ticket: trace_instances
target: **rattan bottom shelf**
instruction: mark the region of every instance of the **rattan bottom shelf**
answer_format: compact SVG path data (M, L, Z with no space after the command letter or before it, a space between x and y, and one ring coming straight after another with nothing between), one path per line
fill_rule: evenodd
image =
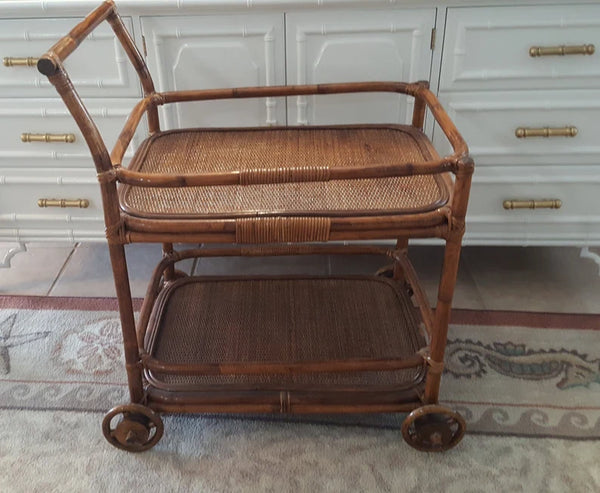
M352 277L307 277L217 278L187 277L168 285L157 298L146 336L146 350L152 360L163 365L178 365L183 371L162 372L155 367L146 369L146 376L152 388L160 391L197 392L225 389L241 391L293 391L360 390L370 392L385 389L399 391L409 389L422 381L424 370L415 353L425 345L414 306L402 284L389 279L372 276ZM383 371L378 367L363 371L295 371L290 366L318 362L365 362L395 359L402 360L412 357L415 362L410 368ZM236 365L237 371L242 372L241 365L256 366L246 374L221 374L232 365ZM192 374L194 365L210 365L215 370L205 375ZM258 368L264 364L278 369L276 373L261 372Z

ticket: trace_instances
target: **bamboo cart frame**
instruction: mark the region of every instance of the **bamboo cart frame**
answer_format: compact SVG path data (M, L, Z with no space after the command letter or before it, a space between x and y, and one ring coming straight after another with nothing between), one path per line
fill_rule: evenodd
M458 414L437 404L449 321L473 167L466 143L426 83L377 82L259 87L168 92L156 92L148 68L116 10L113 1L105 1L39 59L38 68L55 87L77 123L89 147L100 184L106 230L119 305L131 404L112 409L103 422L104 433L111 444L129 451L147 450L159 441L163 430L158 412L412 412L403 424L403 435L409 444L419 449L436 451L448 449L460 441L466 424ZM405 283L420 310L426 344L405 358L352 358L343 360L176 363L158 360L148 348L148 327L157 323L156 306L164 290L183 285L183 274L176 270L175 263L188 258L215 256L307 255L313 254L385 254L394 264L384 274L399 283ZM411 128L422 136L425 113L428 108L455 151L444 158L435 157L420 162L311 169L293 166L284 172L260 169L177 174L149 173L121 166L123 157L143 116L147 116L149 135L162 135L157 108L161 105L205 100L354 93L386 92L410 95L415 99ZM240 220L229 218L178 217L148 218L127 213L117 187L179 188L281 183L392 178L420 175L437 176L450 191L448 199L437 209L401 214L359 215L334 215L327 219L327 235L313 236L315 219L309 215L285 221L284 235L267 227L265 236L257 237L252 231L240 241ZM145 94L132 111L111 153L73 86L62 63L93 30L104 21L109 22L139 76ZM416 368L416 376L410 385L392 387L347 388L332 394L313 392L310 386L295 386L293 391L276 389L252 393L248 387L225 385L185 392L178 387L162 389L152 375L276 375L406 370ZM446 245L436 308L432 311L407 256L408 238L444 238ZM136 329L124 245L135 242L161 242L164 255L152 277ZM311 241L367 240L396 239L396 248L315 244ZM229 243L234 246L174 251L173 243ZM123 417L115 427L113 421L115 416Z

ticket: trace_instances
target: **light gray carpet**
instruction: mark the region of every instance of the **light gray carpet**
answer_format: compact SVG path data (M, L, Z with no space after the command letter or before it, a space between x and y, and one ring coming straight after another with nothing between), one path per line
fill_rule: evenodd
M468 435L457 449L441 454L427 454L415 451L404 444L398 431L347 427L281 423L194 416L169 416L164 419L168 433L154 449L140 455L117 450L104 441L100 432L101 413L2 410L0 414L0 491L4 493L21 492L234 492L348 492L352 491L377 492L568 492L572 493L600 491L600 442Z

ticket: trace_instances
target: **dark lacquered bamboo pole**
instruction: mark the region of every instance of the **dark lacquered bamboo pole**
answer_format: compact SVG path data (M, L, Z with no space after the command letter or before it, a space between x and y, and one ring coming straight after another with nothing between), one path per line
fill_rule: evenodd
M145 96L153 95L155 91L153 80L146 64L142 56L125 26L121 18L114 7L107 19L129 58L140 79ZM158 112L156 105L152 104L147 107L148 124L150 134L160 131Z
M165 281L171 281L175 279L175 270L173 264L169 264L165 269L163 273ZM162 247L163 256L167 257L172 256L174 252L173 243L169 243L163 242Z
M143 402L143 392L141 370L136 336L132 302L124 248L122 244L122 224L115 181L105 179L106 173L112 172L112 163L101 135L82 102L61 63L97 25L110 15L113 5L111 1L106 1L66 36L57 42L50 51L39 60L38 67L39 71L48 76L49 81L53 84L78 125L89 147L100 181L107 237L119 307L125 352L125 356L131 402Z
M164 188L231 185L302 182L309 181L352 180L357 179L412 176L417 175L428 175L452 172L456 169L456 161L450 158L420 163L400 163L396 165L382 165L327 168L319 175L310 169L300 168L294 168L282 169L282 179L273 179L267 172L261 180L261 172L270 170L249 170L246 174L252 175L248 182L244 182L244 173L240 171L221 172L194 174L174 174L144 173L122 168L116 169L116 176L119 182L134 186ZM113 150L114 162L122 153L122 146Z
M394 92L415 95L422 89L418 83L409 83L390 81L376 81L372 82L338 83L303 85L267 86L263 86L193 90L163 92L156 95L156 104L162 104L208 100L268 97L276 97L310 95L373 92Z
M423 130L426 108L427 106L423 98L416 96L415 99L413 110L412 126L418 129ZM429 81L420 81L418 84L427 90L429 87Z
M93 11L82 21L73 28L67 35L63 37L54 44L47 53L40 58L37 65L39 70L45 75L49 76L55 74L64 60L69 56L90 33L113 12L114 4L113 0L107 0Z
M433 363L428 372L426 383L424 399L426 403L434 403L438 401L443 361L447 340L448 327L450 319L452 301L457 278L461 248L461 243L465 227L465 220L472 175L474 169L473 160L467 157L461 163L461 172L456 175L453 209L452 225L447 239L441 277L438 292L438 299L435 311L434 331L430 348L430 357Z

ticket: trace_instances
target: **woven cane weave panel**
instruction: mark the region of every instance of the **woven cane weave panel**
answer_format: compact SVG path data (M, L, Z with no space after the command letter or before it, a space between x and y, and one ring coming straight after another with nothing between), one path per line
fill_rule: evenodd
M432 159L432 149L426 138L420 134L392 128L307 129L299 129L210 131L196 130L169 132L152 139L131 167L141 172L184 174L252 170L270 168L309 168L387 165L405 162L417 163ZM411 176L394 178L307 182L259 185L168 188L155 189L136 187L125 187L123 203L131 213L145 215L207 215L229 217L264 212L342 214L346 211L369 214L374 211L399 212L434 209L446 202L448 193L438 176Z
M331 222L329 218L315 217L302 218L288 217L265 217L257 218L253 217L251 218L240 218L236 219L236 243L264 243L297 242L313 242L317 241L322 242L329 240Z
M407 295L397 290L392 281L369 278L339 279L253 279L201 282L197 277L180 284L171 294L157 329L157 336L152 353L157 359L172 363L268 362L342 360L352 358L394 358L412 355L426 344L417 331L418 324L413 307ZM280 383L397 384L412 382L419 370L414 368L403 371L284 375L214 376L195 377L156 375L161 381L171 384L180 383L210 384L223 383Z

